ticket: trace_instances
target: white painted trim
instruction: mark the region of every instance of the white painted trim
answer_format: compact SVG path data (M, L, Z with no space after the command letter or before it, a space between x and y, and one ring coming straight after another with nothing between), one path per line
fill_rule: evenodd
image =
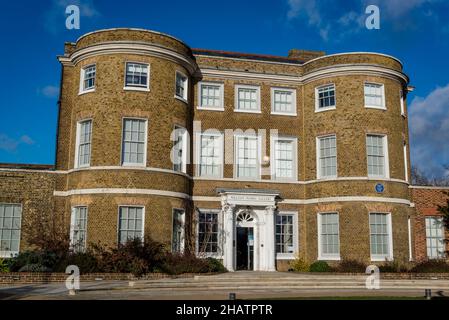
M391 213L389 212L375 212L373 211L368 213L368 221L370 233L369 232L370 240L370 257L371 261L375 262L386 261L393 261L394 257L393 252L393 231ZM372 214L383 214L387 215L387 224L388 232L389 244L388 249L389 251L388 256L380 255L373 255L371 252L371 232L370 215Z
M138 189L116 188L97 188L95 189L80 189L65 191L54 191L54 196L65 197L77 195L90 195L113 194L117 194L140 195L149 195L171 197L183 199L191 199L190 195L184 193L152 189Z
M175 89L174 98L178 99L187 104L188 104L189 98L189 88L190 90L189 78L184 72L177 70L175 70ZM177 81L178 75L186 79L185 80L184 85L185 83L184 92L184 96L182 97L177 95L176 89L177 87Z
M412 232L411 219L412 218L408 217L408 222L407 220L408 228L408 237L409 255L409 260L410 262L414 260L413 257L413 253L412 236Z
M220 111L224 111L224 83L222 82L218 82L202 81L198 83L198 104L197 109L199 110ZM216 86L220 87L219 88L220 96L220 107L207 106L203 106L202 103L202 87L203 85Z
M407 146L405 143L403 147L404 159L404 167L405 181L408 182L409 182L408 169L408 153Z
M271 87L270 91L271 93L271 115L276 115L293 116L293 117L297 116L297 91L296 89L281 87ZM288 92L292 94L292 103L293 113L275 111L275 91L279 91Z
M336 87L335 83L328 83L326 84L325 84L315 87L315 113L328 111L331 110L336 110L337 100L337 96ZM321 108L319 106L319 90L325 87L330 87L328 86L333 86L334 92L334 99L335 104L332 106L325 107Z
M367 161L366 166L367 164L367 174L369 178L375 180L379 178L390 179L389 155L388 140L388 136L384 134L381 134L368 132L365 137L365 141L366 157ZM382 137L383 148L384 152L384 175L370 175L368 169L368 159L366 141L368 136L375 136Z
M336 134L332 134L328 135L316 136L316 166L317 180L320 181L329 181L338 177L338 143ZM321 169L320 161L321 159L320 153L321 147L321 139L325 138L329 138L327 137L335 137L336 147L336 175L334 176L322 176Z
M20 212L21 216L20 217L20 236L18 240L18 251L0 251L0 258L9 258L17 256L20 252L21 243L22 237L22 232L23 212L23 204L21 203L10 203L0 202L0 205L6 205L15 206L19 206L20 208Z
M416 186L410 185L409 188L414 189L421 189L438 190L438 189L445 190L449 190L449 187L441 186Z
M318 242L318 255L317 260L330 261L339 261L341 260L340 255L340 224L339 219L340 217L339 212L335 211L333 212L321 212L317 213L317 226L318 232L317 236ZM336 214L338 219L338 232L339 250L338 254L323 254L321 245L322 245L321 233L322 229L322 215L324 214Z
M198 177L200 181L202 179L208 180L206 179L215 180L219 180L223 179L224 171L224 134L221 132L214 132L206 131L204 132L197 132L195 135L195 141L194 145L195 151L195 173ZM220 174L218 177L210 176L200 176L201 158L201 142L203 136L212 136L219 137L220 155Z
M405 105L405 101L404 92L401 88L399 95L400 93L400 105L401 115L404 117L406 117Z
M172 161L176 160L175 159L174 150L174 145L176 141L176 137L175 132L178 130L182 131L182 142L181 140L182 148L182 157L181 162L182 160L182 166L181 171L179 171L175 170L175 164L174 162L172 163L173 167L173 171L177 172L181 172L185 174L187 174L187 163L190 155L188 133L187 129L179 125L174 125L174 131L172 137L171 135L171 139L174 143L172 147Z
M385 89L385 85L382 83L375 82L369 81L365 81L363 86L364 94L364 106L366 109L370 109L387 110L386 104ZM366 96L365 87L367 84L376 85L381 87L382 97L382 105L381 107L377 106L371 106L366 104Z
M246 181L256 181L261 179L262 172L261 159L262 155L261 148L261 144L262 140L258 134L256 134L234 133L234 163L233 168L234 180L237 181L243 181L238 176L238 172L237 168L238 164L238 139L243 138L255 138L258 150L257 151L257 159L256 164L258 167L257 173L258 175L253 179L246 177L242 177Z
M141 240L144 241L145 237L145 216L146 210L145 206L140 205L128 204L130 205L123 204L125 205L120 205L118 206L117 219L117 227L116 236L118 246L120 243L120 236L119 238L120 232L120 209L123 208L142 208L142 225Z
M293 181L297 181L298 173L298 140L296 137L282 136L270 136L270 159L271 179L274 181L282 181L286 182ZM290 178L276 178L276 170L275 147L275 143L279 140L286 140L290 141L293 145L292 155L293 157L293 176Z
M148 142L148 126L149 128L148 120L147 118L131 117L123 117L122 120L121 144L121 153L120 157L121 159L121 166L124 167L145 167L147 166ZM145 123L145 131L144 156L143 163L128 163L124 161L124 154L123 150L124 144L124 137L125 121L127 120L137 120L144 121Z
M224 243L225 239L224 235L225 231L224 230L225 224L223 220L225 218L221 209L216 209L198 208L195 212L196 218L195 216L197 222L195 226L195 252L198 257L200 255L199 248L199 216L198 218L199 213L206 212L217 214L218 230L217 249L218 253L206 252L202 253L206 257L210 257L218 259L224 259Z
M93 119L89 118L81 120L76 123L76 137L75 152L74 167L78 169L79 168L89 168L91 163L92 157L92 146L93 126ZM79 156L80 138L80 134L81 124L86 122L91 122L90 142L89 159L89 164L87 164L80 166L79 163Z
M81 95L93 92L95 92L96 88L97 80L97 70L95 62L94 64L90 64L85 66L85 67L80 68L80 78L79 91L78 95L80 96ZM94 80L95 84L93 88L85 89L84 88L84 83L86 71L87 68L94 67L95 65L95 76Z
M279 260L290 260L295 259L295 255L299 250L299 237L298 212L296 211L280 210L275 213L275 217L278 216L286 215L293 216L293 253L276 253L275 259ZM274 247L275 251L277 246L275 234L274 237ZM274 226L276 229L276 221L274 221ZM276 230L275 228L275 232L276 234Z
M127 91L136 91L149 92L150 90L150 86L151 68L150 64L145 62L139 61L133 61L127 60L126 62L125 60L124 85L124 90ZM133 64L146 65L148 70L147 75L147 80L146 87L140 86L128 86L127 83L127 68L128 64Z
M181 240L180 247L180 252L178 253L184 253L185 247L185 229L186 213L185 209L181 208L172 208L172 219L171 238L171 252L173 252L173 245L174 239L173 228L173 224L175 215L175 211L181 211L183 212L182 217L182 222L181 237L180 242Z
M358 196L338 196L336 197L319 198L307 199L283 199L278 203L285 204L292 204L303 205L316 204L338 202L374 202L393 203L406 205L410 206L414 205L408 199L394 198L380 197ZM205 196L194 196L190 198L194 201L216 202L221 201L221 197Z
M71 211L71 215L70 234L70 245L73 249L74 244L75 246L74 239L75 217L75 215L76 209L81 208L86 208L86 228L85 233L86 231L83 247L85 249L87 248L88 226L88 222L89 210L87 205L75 205L77 206L72 206Z
M261 86L257 85L236 84L234 87L234 112L249 113L261 113L261 92L260 87ZM257 105L258 109L257 110L253 110L239 109L239 90L242 89L247 89L256 90Z

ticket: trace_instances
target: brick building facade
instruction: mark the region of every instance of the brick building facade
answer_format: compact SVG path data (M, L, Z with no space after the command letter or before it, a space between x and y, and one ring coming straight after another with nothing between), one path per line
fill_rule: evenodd
M372 53L351 53L328 55L322 52L291 50L288 57L244 54L191 48L176 38L152 31L132 29L112 29L88 33L73 43L66 43L64 55L59 57L62 67L56 162L54 167L0 165L0 218L11 219L3 227L1 254L6 256L27 248L27 239L21 235L20 224L33 214L55 214L70 234L74 246L86 247L90 242L114 245L131 237L143 237L147 235L170 246L174 251L195 250L198 254L220 258L229 270L281 270L298 254L309 261L321 260L334 261L346 258L371 261L426 259L428 250L436 252L442 248L426 245L426 215L436 216L435 204L445 200L441 190L410 186L409 146L406 98L409 80L400 61L387 55Z

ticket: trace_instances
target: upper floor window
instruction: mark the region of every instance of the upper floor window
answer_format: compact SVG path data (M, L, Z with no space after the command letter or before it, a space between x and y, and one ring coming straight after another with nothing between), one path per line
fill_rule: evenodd
M238 85L236 86L235 101L235 107L236 105L235 111L240 112L248 112L259 113L261 112L260 101L260 87L256 86Z
M218 219L219 213L215 211L211 211L201 210L198 216L198 252L201 254L219 254L219 221Z
M443 217L426 217L425 221L426 233L426 241L427 257L430 259L441 259L445 257L445 245L444 228Z
M272 178L278 180L292 180L296 179L296 174L297 164L296 166L297 152L296 153L297 140L294 138L280 137L273 137L271 146L272 154Z
M87 211L88 211L87 207L75 207L72 209L71 222L70 236L71 244L72 248L76 251L84 251L86 247L87 222Z
M317 138L317 178L333 178L337 176L337 156L336 135L321 137Z
M146 165L147 125L147 120L141 119L124 119L123 124L123 130L122 153L122 165L131 165L144 166Z
M136 239L143 239L144 235L144 207L135 207L121 206L119 209L119 216L118 239L120 244L126 244L128 241Z
M201 82L199 85L199 108L202 109L220 110L224 110L224 85L217 83L211 83Z
M75 167L77 168L86 167L90 166L91 152L92 127L92 120L85 120L87 121L78 122L77 125L76 149L75 154Z
M185 101L187 101L188 97L188 78L182 73L178 71L176 73L176 82L175 97L179 98Z
M222 177L223 155L223 138L222 134L218 133L216 134L204 133L200 135L199 148L199 156L198 175L204 177Z
M334 213L322 213L318 214L318 260L339 260L340 258L339 228L339 216L336 212Z
M235 139L235 173L237 178L244 178L255 179L259 178L260 174L259 169L259 141L257 136L236 136Z
M272 114L289 115L296 115L296 90L291 89L273 88L271 89L272 103Z
M389 177L387 145L387 137L383 135L367 135L366 140L367 155L368 169L368 176L376 178L376 177L387 178Z
M20 246L21 230L22 209L21 205L15 204L0 204L0 257L9 258L19 253Z
M84 93L93 91L95 90L96 80L96 65L91 65L81 69L81 76L80 93Z
M132 62L128 62L126 65L126 72L125 89L141 90L145 90L145 91L149 90L149 65L145 64Z
M188 144L188 138L186 129L179 126L175 126L174 135L173 158L173 167L174 171L186 173L187 172Z
M316 88L315 90L316 104L315 108L316 112L328 110L337 108L336 107L336 100L335 85L333 84L329 84Z
M393 259L392 240L391 215L383 213L370 213L369 217L370 231L370 235L371 261L384 261Z
M364 87L365 107L367 108L371 108L384 109L386 108L385 104L385 100L384 85L380 84L372 83L365 83Z

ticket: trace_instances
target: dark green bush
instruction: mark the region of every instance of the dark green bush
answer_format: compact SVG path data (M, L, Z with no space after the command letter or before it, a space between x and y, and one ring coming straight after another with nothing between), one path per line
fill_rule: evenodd
M26 272L41 273L45 273L52 272L52 269L49 268L41 264L37 263L35 264L28 264L22 267L17 271L22 272Z
M383 273L397 273L408 272L410 271L408 266L405 264L395 260L396 261L388 261L381 265L379 265L379 271Z
M337 266L334 271L345 273L365 273L367 265L357 260L347 259L343 259Z
M31 272L29 271L22 271L32 268L38 268L39 265L41 270L48 270L44 272L51 272L57 263L60 259L57 254L57 253L44 250L44 251L35 250L37 251L26 251L21 253L17 256L11 259L10 264L10 272ZM27 268L23 268L27 266Z
M332 270L332 269L328 264L327 262L323 261L316 261L310 265L310 272L331 272Z
M209 272L222 273L227 272L227 269L223 266L222 262L214 258L207 258L206 261L208 265L209 271Z
M6 273L10 271L9 264L10 262L8 261L11 261L6 259L0 258L0 273Z
M170 253L165 256L164 262L161 268L163 272L173 275L177 275L185 273L205 273L209 272L209 264L206 259L198 259L195 255L191 254L170 254Z
M449 265L445 260L441 259L439 260L429 260L421 262L417 264L410 270L411 272L420 273L448 273L449 271Z

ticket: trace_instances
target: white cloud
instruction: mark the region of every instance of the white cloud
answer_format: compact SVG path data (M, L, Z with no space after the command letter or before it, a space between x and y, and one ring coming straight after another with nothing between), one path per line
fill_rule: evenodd
M35 144L34 140L31 139L28 135L24 135L17 139L12 138L5 134L0 134L0 150L6 151L7 152L12 153L16 152L19 145L22 144L31 145Z
M409 107L410 125L410 129L412 149L412 159L413 163L429 174L436 176L440 176L444 174L443 164L449 164L449 84L444 87L438 87L425 98L419 97L414 98Z
M59 87L51 85L47 85L49 86L46 86L40 90L38 91L41 93L46 97L49 98L53 98L58 97L59 93Z

